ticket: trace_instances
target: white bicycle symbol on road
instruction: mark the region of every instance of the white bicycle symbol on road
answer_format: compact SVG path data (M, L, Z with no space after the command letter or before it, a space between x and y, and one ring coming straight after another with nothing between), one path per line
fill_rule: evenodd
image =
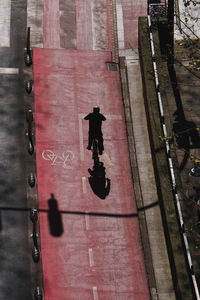
M74 154L73 152L68 150L63 152L62 155L58 155L56 154L51 150L44 150L42 153L42 157L44 160L51 161L51 165L55 165L62 164L64 168L70 168L70 164L71 162L74 158Z

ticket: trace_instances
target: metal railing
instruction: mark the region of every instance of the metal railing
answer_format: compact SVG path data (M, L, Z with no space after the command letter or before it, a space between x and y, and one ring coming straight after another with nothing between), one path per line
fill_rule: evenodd
M159 77L157 69L157 65L155 57L155 51L153 35L152 30L151 16L149 14L148 17L148 25L149 29L150 43L152 59L154 73L155 81L155 88L157 96L160 115L161 119L161 123L164 136L164 139L168 162L169 167L172 186L172 190L175 201L176 209L177 207L179 221L181 228L182 237L184 242L186 252L186 256L188 264L190 269L190 273L196 297L197 300L200 300L200 296L199 289L197 283L196 277L193 270L193 265L189 246L184 224L183 216L181 208L181 206L179 198L177 191L177 187L173 163L170 152L170 144L169 140L166 126L165 121L164 112L161 94L160 92L159 81Z

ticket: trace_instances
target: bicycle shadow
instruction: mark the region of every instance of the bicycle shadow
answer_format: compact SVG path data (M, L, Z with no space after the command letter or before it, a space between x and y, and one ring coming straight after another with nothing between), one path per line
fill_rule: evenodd
M110 185L111 180L108 178L106 178L105 168L103 162L98 162L94 164L92 171L89 167L88 171L91 176L88 178L89 182L89 183L94 194L99 197L99 198L104 200L108 195L110 191L110 189L111 183Z
M63 226L62 221L61 214L58 208L58 204L56 199L54 198L54 194L51 194L51 198L48 201L48 208L49 206L48 215L48 219L50 232L52 236L57 237L61 236L63 232Z

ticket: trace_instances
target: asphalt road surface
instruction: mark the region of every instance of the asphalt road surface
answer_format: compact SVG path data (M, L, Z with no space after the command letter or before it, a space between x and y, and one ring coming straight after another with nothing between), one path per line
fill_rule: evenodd
M24 87L22 78L23 60L23 48L25 47L26 23L26 1L22 0L2 0L0 3L0 97L0 202L0 270L0 299L3 300L31 299L30 278L30 267L31 253L28 245L29 241L27 224L28 220L28 212L23 210L27 207L25 169L25 162L24 158L26 149L25 145L24 122L24 112L23 91Z

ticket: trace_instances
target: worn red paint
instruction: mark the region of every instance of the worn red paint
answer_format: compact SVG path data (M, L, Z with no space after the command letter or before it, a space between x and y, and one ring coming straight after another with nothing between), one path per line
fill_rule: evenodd
M46 212L40 212L40 224L45 300L57 299L61 300L76 299L93 299L93 287L97 287L99 299L111 300L124 299L147 300L149 296L139 232L139 227L130 172L129 159L119 78L118 72L107 71L106 62L111 60L111 52L107 51L83 51L99 47L111 51L110 1L104 0L106 14L102 19L107 32L103 29L98 37L98 29L92 30L91 25L93 21L91 13L92 0L76 0L76 44L78 51L47 49L34 49L34 87L36 138L36 153L39 209L48 210L48 201L52 193L57 201L59 209L62 213L63 232L61 236L55 237L51 235ZM108 120L103 125L105 153L110 159L110 165L107 171L111 180L111 191L104 201L94 195L88 183L88 168L92 167L91 151L86 150L87 140L88 122L80 119L85 115L96 105L100 106L102 114L108 115ZM59 0L52 1L44 0L44 48L60 48ZM125 42L127 48L137 48L137 17L139 13L145 11L146 7L133 1L122 0L124 20ZM73 152L74 158L69 165L62 164L62 154L69 150ZM86 223L84 212L105 213L105 216L89 216ZM94 266L90 267L89 248L93 249ZM80 139L83 133L83 151L84 159L82 161ZM86 177L86 193L83 192L82 177ZM129 218L117 216L131 214ZM51 151L47 157L45 150Z
M37 172L39 209L48 209L47 201L52 193L57 201L62 214L64 233L56 238L50 235L47 213L40 213L40 222L45 299L49 300L56 299L62 300L71 299L93 299L93 286L97 287L99 299L111 300L120 299L128 299L145 300L149 298L139 231L138 221L131 178L126 135L118 72L112 72L107 70L105 61L110 60L110 52L94 51L75 51L34 49L34 84L35 106L36 142ZM82 120L84 151L84 161L81 161L80 150L80 131L78 114L84 115L91 111L96 104L100 106L102 113L106 115L120 116L122 120L106 120L103 125L105 153L110 157L111 165L108 171L111 182L111 192L104 201L94 195L87 181L87 193L83 194L82 177L89 177L87 169L92 166L91 152L86 150L88 125L87 121ZM73 151L75 159L71 163L70 168L64 168L62 164L52 164L52 161L44 160L42 156L43 151L49 149L60 156L65 150ZM134 214L129 218L124 218L104 216L89 216L89 230L87 227L84 212L100 212L108 214ZM90 267L88 249L93 248L94 266ZM78 214L70 214L71 210Z
M138 17L141 16L146 16L147 14L147 1L145 0L123 0L121 1L122 5L123 15L124 30L125 48L128 49L134 49L138 48Z

